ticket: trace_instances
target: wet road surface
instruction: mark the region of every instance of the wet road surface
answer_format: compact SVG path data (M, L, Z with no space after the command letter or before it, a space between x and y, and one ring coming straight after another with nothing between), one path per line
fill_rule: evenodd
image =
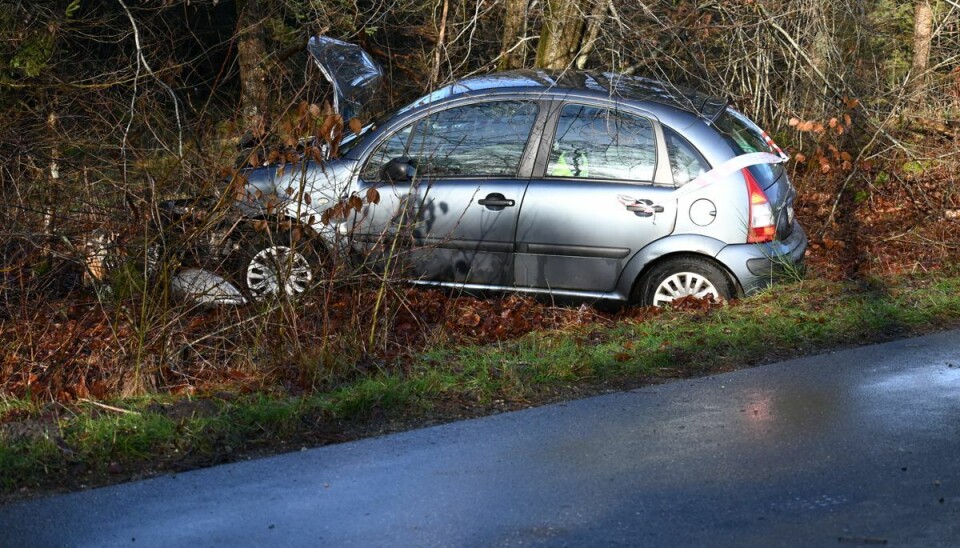
M647 388L117 486L0 507L0 546L617 546L960 546L960 330L921 338L844 351L726 374Z

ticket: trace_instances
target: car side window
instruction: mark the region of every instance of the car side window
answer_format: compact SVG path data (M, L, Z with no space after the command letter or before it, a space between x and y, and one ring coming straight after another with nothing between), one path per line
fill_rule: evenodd
M537 114L537 104L527 101L498 101L472 104L443 110L430 115L418 124L407 155L417 160L417 175L429 177L511 177L516 175Z
M561 177L651 181L654 177L657 147L653 126L647 119L611 109L572 104L562 107L546 173L549 177Z
M370 155L368 161L362 170L360 176L362 180L369 181L379 181L383 179L382 171L384 167L391 159L404 156L413 124L412 124L395 133L378 146L376 150Z
M700 153L682 137L670 128L663 128L673 178L676 186L683 186L710 170L709 165Z

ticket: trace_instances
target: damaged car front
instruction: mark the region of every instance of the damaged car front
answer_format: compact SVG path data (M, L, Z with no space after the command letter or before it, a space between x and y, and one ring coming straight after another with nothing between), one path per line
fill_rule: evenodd
M373 126L360 124L357 117L367 114L366 106L376 97L384 76L378 64L358 46L320 35L310 39L307 50L332 90L332 111L323 113L318 135L303 141L293 150L272 154L263 165L231 171L212 196L164 201L158 207L155 223L158 237L147 253L150 267L163 263L173 270L170 287L176 295L202 304L240 304L273 296L296 297L322 280L334 249L342 246L347 212L372 197L350 197L348 189L358 163L341 155Z

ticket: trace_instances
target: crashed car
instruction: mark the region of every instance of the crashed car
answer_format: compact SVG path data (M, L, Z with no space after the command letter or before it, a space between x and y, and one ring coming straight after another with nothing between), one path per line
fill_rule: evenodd
M233 206L248 227L258 223L264 236L240 240L225 233L212 238L230 249L209 251L212 256L233 256L223 278L189 274L195 285L227 292L234 301L304 293L320 280L324 260L332 253L349 252L365 264L390 267L391 257L402 257L402 275L412 283L474 291L507 291L646 305L663 305L686 296L723 300L750 294L801 267L808 239L794 216L795 191L785 171L786 154L759 127L725 100L641 77L602 72L522 70L472 77L436 90L373 125L346 124L354 128L326 158L304 157L291 164L259 167L242 172L243 189ZM358 47L325 37L314 37L307 48L334 89L334 108L347 122L374 96L383 76L379 66ZM179 219L202 204L181 202L167 204L171 219Z

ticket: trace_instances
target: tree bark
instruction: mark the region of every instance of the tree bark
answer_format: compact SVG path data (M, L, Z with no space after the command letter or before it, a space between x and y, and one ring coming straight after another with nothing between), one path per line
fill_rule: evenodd
M806 27L807 32L811 33L808 51L811 67L817 73L834 76L834 57L833 50L838 47L839 38L834 31L835 27L834 18L843 16L836 14L832 0L819 0L804 4L805 16L798 26L798 31ZM807 77L806 82L806 93L802 104L806 113L810 116L817 117L821 116L832 102L830 89L821 81L814 77Z
M591 1L577 0L544 0L544 17L537 51L536 66L540 68L557 69L565 69L572 65L578 54L581 47L585 28L586 12L584 4L592 5L596 0Z
M913 59L911 67L911 82L912 100L916 103L922 103L926 96L927 70L928 70L932 39L933 17L933 11L929 0L916 0L915 5L914 35L913 44Z
M527 52L526 40L527 36L528 0L504 0L504 25L499 65L501 70L507 70L523 68L526 62Z
M254 138L263 136L269 123L268 116L268 104L269 88L267 80L265 35L262 24L263 17L261 0L238 0L236 4L238 25L237 51L241 82L241 113L246 131L250 132Z
M613 0L594 0L594 6L587 25L585 35L576 58L576 67L581 70L585 67L590 52L592 51L597 40L602 26L606 19L607 13Z

